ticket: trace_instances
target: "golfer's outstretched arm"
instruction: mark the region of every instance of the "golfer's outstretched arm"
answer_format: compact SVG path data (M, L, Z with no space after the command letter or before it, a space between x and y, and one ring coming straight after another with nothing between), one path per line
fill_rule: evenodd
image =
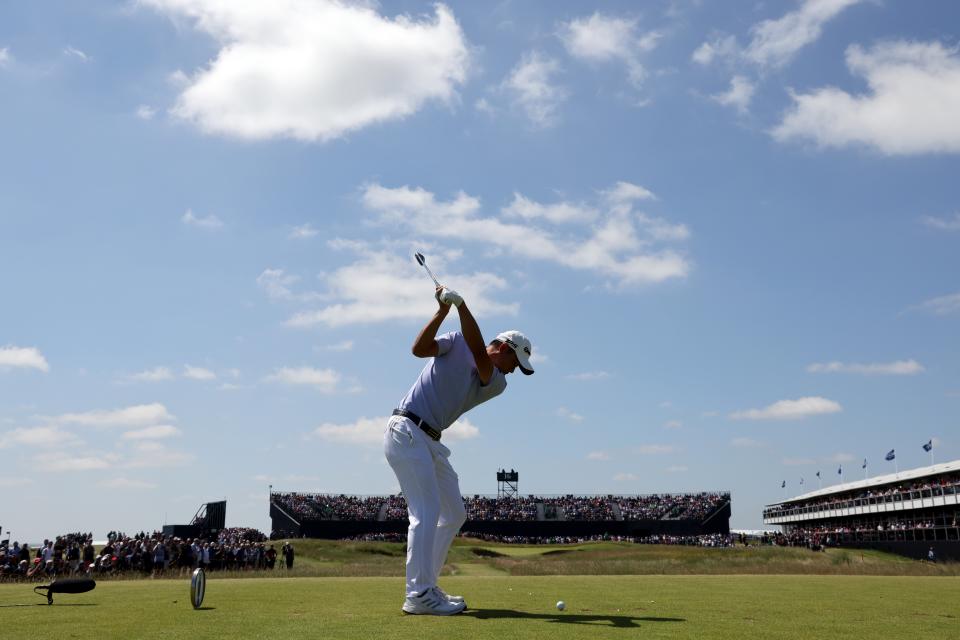
M487 353L485 344L480 330L466 303L462 302L458 307L461 324L461 331L473 355L481 383L486 384L492 376L494 364Z
M438 309L432 318L419 333L412 348L413 355L420 358L435 357L438 353L438 346L435 339L438 330L449 311L450 306L441 302Z

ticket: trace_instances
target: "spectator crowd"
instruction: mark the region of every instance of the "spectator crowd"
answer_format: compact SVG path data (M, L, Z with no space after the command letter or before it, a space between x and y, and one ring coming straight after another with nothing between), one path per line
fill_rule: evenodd
M639 496L532 496L488 497L477 495L463 497L468 521L517 521L554 520L589 521L686 519L702 521L731 499L729 493L703 492L692 494L658 494ZM376 521L406 520L408 507L402 495L380 496L359 496L293 493L275 493L270 496L274 504L299 521L329 520Z
M80 576L99 577L129 574L158 577L170 574L184 575L199 567L212 571L272 570L278 566L278 552L281 567L292 568L294 556L293 545L285 542L279 552L263 533L255 529L236 527L221 530L208 538L182 538L157 532L149 534L141 532L131 537L121 532L109 532L107 542L100 548L95 547L92 533L69 533L45 541L34 549L27 544L6 541L0 548L0 580L47 580L62 576Z

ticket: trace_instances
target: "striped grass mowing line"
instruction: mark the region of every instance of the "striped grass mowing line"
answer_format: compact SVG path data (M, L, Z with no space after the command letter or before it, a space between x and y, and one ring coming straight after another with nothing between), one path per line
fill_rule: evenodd
M645 638L700 639L781 638L788 640L864 638L955 638L960 614L960 580L948 577L799 576L583 576L491 577L445 577L443 587L466 596L471 610L450 619L401 615L402 578L210 579L203 608L194 611L189 601L189 580L149 580L104 582L87 595L63 596L49 608L23 584L0 584L0 622L4 639L73 638L103 640L113 638L174 639L241 638L326 639L392 638L419 640L462 638L489 640ZM561 613L553 605L562 598L568 607Z

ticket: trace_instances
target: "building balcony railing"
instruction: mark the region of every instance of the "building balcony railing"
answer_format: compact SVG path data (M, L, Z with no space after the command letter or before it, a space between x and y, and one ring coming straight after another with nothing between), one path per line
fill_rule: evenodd
M951 484L884 494L843 499L809 505L764 510L764 524L788 524L828 518L836 518L863 515L892 513L903 511L960 505L960 484Z

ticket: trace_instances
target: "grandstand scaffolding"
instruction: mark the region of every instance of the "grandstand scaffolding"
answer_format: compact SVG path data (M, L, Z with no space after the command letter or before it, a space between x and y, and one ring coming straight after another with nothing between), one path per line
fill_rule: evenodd
M507 498L514 497L518 492L518 472L512 469L509 473L500 468L496 473L497 481L497 494L498 498Z

